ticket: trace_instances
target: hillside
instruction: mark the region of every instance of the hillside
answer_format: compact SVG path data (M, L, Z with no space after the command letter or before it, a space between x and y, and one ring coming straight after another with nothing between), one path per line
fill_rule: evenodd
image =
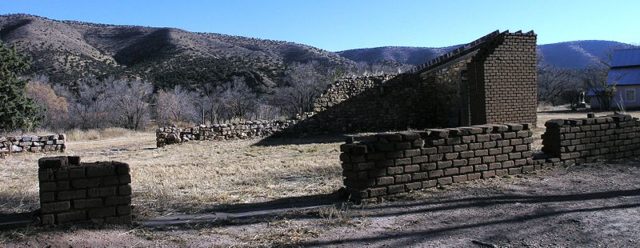
M633 45L612 41L572 41L542 45L537 46L540 57L539 63L543 63L558 67L567 68L584 68L595 65L599 65L601 61L607 61L610 53L613 49L630 47ZM449 50L456 48L455 46L440 48L410 47L385 47L371 48L347 50L338 52L339 55L357 62L373 63L383 61L390 61L404 64L417 65L423 63L440 55Z
M355 63L334 53L309 46L288 42L257 39L208 33L195 33L173 28L160 28L95 24L71 21L59 21L31 15L0 15L0 39L5 42L29 54L33 60L32 73L49 74L52 81L68 83L87 76L105 77L111 75L123 75L148 79L161 86L171 87L177 84L189 86L196 86L203 83L217 83L230 80L234 76L244 77L251 87L264 90L282 84L285 70L294 63L305 63L314 61L325 68L351 68Z

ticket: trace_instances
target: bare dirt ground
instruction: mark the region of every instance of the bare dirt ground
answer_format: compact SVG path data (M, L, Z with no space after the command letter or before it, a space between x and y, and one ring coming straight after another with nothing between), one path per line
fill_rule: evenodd
M639 247L640 240L640 161L616 161L547 169L525 175L462 183L439 189L429 189L397 197L386 202L353 206L337 200L338 194L331 194L342 186L338 156L340 142L254 146L257 140L222 142L194 142L155 150L153 133L141 133L126 137L70 143L68 153L82 156L84 161L115 160L129 162L132 168L133 203L138 224L131 227L96 227L92 226L47 228L29 227L0 231L0 246L5 247L122 247L226 247L285 246L372 247L592 247ZM37 160L42 154L13 155L0 162L0 215L32 211L38 208ZM556 118L581 117L586 114L540 113L538 126L542 127L545 120Z

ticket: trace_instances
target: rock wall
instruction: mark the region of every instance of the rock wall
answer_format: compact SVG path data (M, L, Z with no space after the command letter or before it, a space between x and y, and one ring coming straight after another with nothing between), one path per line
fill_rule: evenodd
M315 104L315 114L297 124L290 134L311 133L348 133L464 126L478 124L511 122L516 123L536 123L537 88L536 77L536 36L533 32L525 33L519 32L513 33L497 31L454 50L423 65L410 72L391 77L370 77L341 80L330 86L322 97Z
M210 126L200 126L189 128L165 127L156 129L157 147L164 147L165 145L186 142L192 140L227 140L244 139L269 136L285 129L296 123L295 119L283 121L275 120L277 121L248 121L240 123L221 124L217 124Z
M386 133L359 138L359 141L342 145L340 157L343 169L344 183L354 200L378 197L470 180L510 174L517 174L534 170L535 164L532 157L531 144L533 140L531 131L528 124L510 124L506 125L490 125L441 129L432 129L418 132Z
M383 75L381 76L370 76L350 78L342 78L329 85L322 95L314 101L314 112L318 113L327 109L343 101L359 94L370 88L379 86L384 82L394 77L393 75Z
M115 161L109 162L80 163L80 157L51 157L40 159L38 172L40 191L40 220L43 225L52 225L83 222L91 222L101 224L131 224L131 196L132 190L130 185L131 179L129 165Z
M30 152L50 152L55 151L64 152L66 148L65 139L66 141L66 136L63 134L56 134L58 135L34 136L24 136L4 137L0 137L0 157L7 155L11 153Z

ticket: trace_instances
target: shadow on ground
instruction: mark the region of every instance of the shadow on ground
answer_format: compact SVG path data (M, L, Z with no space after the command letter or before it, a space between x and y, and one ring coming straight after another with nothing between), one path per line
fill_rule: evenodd
M172 226L189 229L197 229L209 226L246 225L270 221L274 219L316 219L321 218L317 213L317 209L321 207L329 207L344 203L346 199L342 190L331 194L284 198L267 202L257 203L220 205L210 209L201 214L168 216L140 222L143 226L152 227L165 227ZM553 203L558 204L573 202L582 202L598 200L610 200L616 198L640 197L640 189L626 190L595 192L572 194L536 195L508 195L484 197L475 197L456 199L436 198L414 201L400 201L378 204L351 206L351 211L354 216L362 216L367 218L390 217L424 213L435 213L447 211L489 207L506 205ZM404 237L436 234L447 231L491 225L504 224L531 220L578 212L600 211L610 209L633 208L640 207L640 203L634 203L588 208L564 209L554 211L538 212L506 219L496 220L488 220L484 222L471 224L453 225L449 227L420 232L401 234L397 237ZM324 245L354 242L366 242L392 238L396 237L376 237L353 240L341 240L305 243L300 245Z
M322 135L300 136L294 136L291 134L285 134L288 136L280 135L274 135L266 137L257 142L252 146L274 146L289 145L316 144L324 144L329 143L344 142L349 135Z

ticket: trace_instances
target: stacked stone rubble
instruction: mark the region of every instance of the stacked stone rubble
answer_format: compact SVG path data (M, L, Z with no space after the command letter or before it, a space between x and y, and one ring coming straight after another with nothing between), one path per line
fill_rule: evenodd
M131 196L132 190L130 185L131 179L129 165L124 163L114 162L80 163L80 157L50 157L40 159L38 172L40 189L40 215L41 223L45 225L52 225L82 222L91 222L101 224L131 224Z
M354 200L378 197L470 180L510 174L517 174L541 168L542 164L534 162L530 145L533 140L529 124L508 124L506 125L488 125L442 129L432 129L420 132L386 133L360 138L358 142L348 143L341 146L342 153L340 157L343 169L344 183Z
M369 76L350 78L342 78L329 85L322 95L314 101L314 112L321 112L343 101L359 94L366 90L380 85L387 80L391 79L394 75L383 75L379 76Z
M288 120L284 121L277 120L273 121L248 121L239 123L219 124L215 124L211 126L200 126L189 128L164 127L156 130L157 146L162 147L168 144L180 143L192 140L227 140L246 139L260 137L265 137L281 131L296 123L296 120Z
M66 137L64 134L55 134L57 135L33 136L24 136L4 137L0 137L0 156L6 155L10 153L31 152L52 152L56 151L63 152L65 151L66 147L65 141Z

